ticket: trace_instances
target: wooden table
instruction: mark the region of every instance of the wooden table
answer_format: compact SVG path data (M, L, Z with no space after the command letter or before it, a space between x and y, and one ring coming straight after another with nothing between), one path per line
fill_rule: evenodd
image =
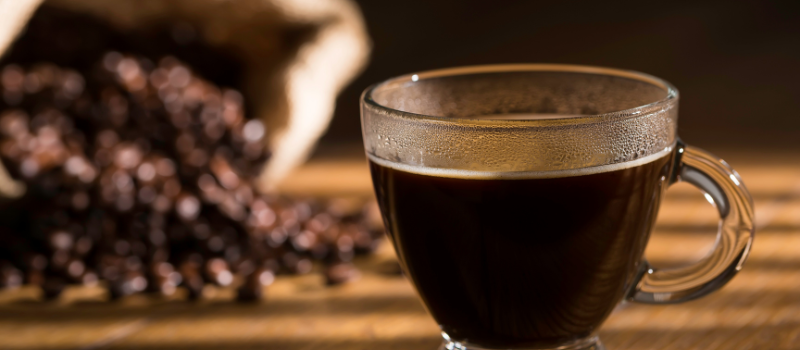
M10 293L0 293L0 331L0 349L198 349L348 349L435 349L440 341L438 327L426 313L406 279L393 272L394 258L390 247L384 246L377 255L359 261L363 275L359 281L336 287L324 287L320 275L281 277L269 288L267 300L259 304L242 305L226 301L231 291L208 291L218 295L206 302L158 301L135 296L120 303L11 302ZM755 198L758 231L751 257L741 273L719 292L705 298L679 305L659 306L632 304L622 304L604 325L600 334L608 349L800 349L800 154L722 152L741 174ZM646 255L656 266L676 266L700 258L713 243L717 223L715 211L698 192L685 185L679 185L670 191L659 215L658 224ZM315 161L301 169L284 188L287 192L362 195L370 191L364 160L356 160Z

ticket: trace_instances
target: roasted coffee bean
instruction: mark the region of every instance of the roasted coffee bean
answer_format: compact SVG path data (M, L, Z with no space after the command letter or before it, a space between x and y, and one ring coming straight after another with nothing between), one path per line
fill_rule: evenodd
M357 279L360 275L357 269L350 263L343 262L341 263L337 263L326 267L324 272L325 280L327 285L333 285L340 284L351 281Z
M111 299L116 299L144 291L147 287L148 283L145 277L139 271L129 271L115 279L109 281L109 295Z
M226 286L230 285L233 281L233 275L229 269L227 263L224 259L218 258L213 258L206 262L205 270L206 278L215 284L222 286Z
M73 258L68 261L66 265L65 272L66 275L70 280L78 282L82 282L86 271L86 267L83 261Z
M181 264L179 269L182 279L180 285L184 286L187 290L189 299L195 300L201 296L203 287L205 282L200 271L200 265L196 262L188 260Z
M28 270L25 274L24 283L30 285L39 286L41 287L45 282L46 278L44 272L40 270Z
M275 276L274 271L264 268L260 268L255 270L246 276L244 284L240 286L237 292L237 300L244 301L256 301L262 299L264 290L265 288L273 283Z
M41 285L44 299L50 300L58 298L66 287L67 283L63 277L57 276L48 276Z
M85 270L81 277L79 282L83 285L86 286L93 286L97 285L99 279L98 275L94 272L90 270Z
M164 262L156 262L151 264L148 271L148 290L152 292L157 292L166 295L171 295L175 293L177 287L181 282L181 276L170 263Z
M67 283L91 285L104 280L113 299L146 290L170 296L179 285L188 289L191 300L201 296L205 282L228 287L238 279L244 282L239 291L239 299L256 299L278 271L299 274L311 272L314 260L329 264L324 275L329 284L347 282L357 272L348 262L358 253L372 252L381 233L367 225L363 215L349 213L339 205L258 194L257 177L269 154L266 148L267 127L259 120L247 118L243 94L231 89L217 87L175 57L149 58L109 51L96 59L95 68L69 69L50 64L12 64L0 69L0 160L28 189L23 198L7 207L19 215L0 220L0 226L11 228L0 233L0 261L18 262L22 270L0 267L0 286L12 287L22 282L42 286L48 298L56 297ZM4 248L5 242L22 242L12 248Z
M15 288L21 286L23 282L23 277L22 272L8 262L0 262L0 288Z

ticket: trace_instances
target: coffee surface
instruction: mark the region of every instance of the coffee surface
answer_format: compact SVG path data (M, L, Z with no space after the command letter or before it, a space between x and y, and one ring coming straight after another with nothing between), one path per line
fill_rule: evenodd
M586 171L554 177L546 174L533 174L529 177L493 178L484 176L473 178L457 172L448 177L446 172L413 173L412 168L395 167L389 162L371 159L370 164L375 189L386 225L401 263L430 313L452 339L491 348L516 347L546 347L564 343L591 335L610 313L634 282L651 229L656 217L660 197L668 182L672 153L665 153L648 162L629 166L622 165L599 172Z

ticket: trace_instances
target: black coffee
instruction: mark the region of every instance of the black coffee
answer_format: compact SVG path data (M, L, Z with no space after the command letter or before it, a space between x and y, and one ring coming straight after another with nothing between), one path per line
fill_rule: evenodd
M613 169L587 175L543 178L541 174L521 179L476 179L460 174L431 176L404 171L370 162L374 185L385 222L405 271L413 282L431 314L452 339L492 348L515 347L548 347L583 338L595 332L633 283L656 215L661 195L668 182L672 156L666 155L645 164Z

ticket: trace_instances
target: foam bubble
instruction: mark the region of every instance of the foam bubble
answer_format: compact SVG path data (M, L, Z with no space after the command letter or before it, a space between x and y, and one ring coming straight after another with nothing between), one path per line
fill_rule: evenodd
M576 169L545 171L511 171L507 172L436 168L398 163L379 158L371 154L367 154L370 161L385 167L406 172L422 175L451 178L482 180L505 179L533 179L552 178L571 177L616 171L643 165L649 163L667 156L671 153L674 147L670 146L659 152L634 160L620 163Z

